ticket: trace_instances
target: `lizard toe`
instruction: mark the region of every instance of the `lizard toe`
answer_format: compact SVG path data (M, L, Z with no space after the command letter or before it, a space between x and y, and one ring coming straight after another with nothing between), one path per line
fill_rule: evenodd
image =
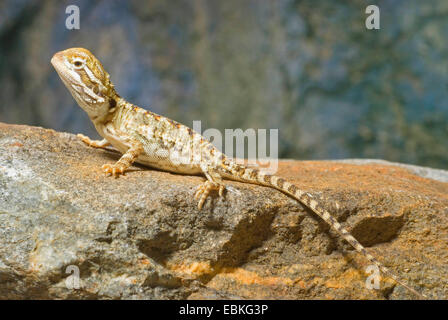
M109 176L111 175L115 177L115 178L119 177L120 174L124 175L124 168L121 166L106 164L102 166L103 171Z
M198 205L198 209L202 209L203 206L206 200L212 191L217 190L220 197L224 194L225 186L221 184L207 180L203 184L199 185L195 194L194 197L195 200L199 200Z

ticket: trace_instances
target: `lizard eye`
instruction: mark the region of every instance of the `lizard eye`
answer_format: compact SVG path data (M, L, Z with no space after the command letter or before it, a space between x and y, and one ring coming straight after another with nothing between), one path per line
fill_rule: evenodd
M80 69L82 66L83 68L84 62L85 61L78 59L77 59L73 61L73 65L74 65L76 69Z

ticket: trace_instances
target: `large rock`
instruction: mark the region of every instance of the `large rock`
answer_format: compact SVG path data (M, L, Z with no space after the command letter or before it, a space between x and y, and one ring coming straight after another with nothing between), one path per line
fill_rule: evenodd
M35 127L0 124L0 297L4 299L16 298L177 299L185 298L350 299L409 299L415 296L390 280L381 281L379 290L368 290L365 285L368 263L313 213L282 193L262 186L231 182L235 192L227 192L225 199L213 198L199 211L193 198L194 190L204 178L171 174L136 166L124 176L116 179L102 175L101 164L115 162L120 155L112 150L99 150L87 147L73 135ZM448 184L440 181L448 173L436 170L431 179L419 176L417 171L389 164L285 161L280 163L279 175L286 177L312 194L376 256L405 281L431 298L448 299ZM72 268L80 271L80 288L72 289L66 278L73 279Z

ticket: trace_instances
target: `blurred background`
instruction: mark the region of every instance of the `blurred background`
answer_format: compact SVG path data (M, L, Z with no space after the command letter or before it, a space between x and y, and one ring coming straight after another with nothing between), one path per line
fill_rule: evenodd
M94 138L98 137L86 114L78 107L50 64L51 57L55 52L71 47L86 47L95 54L109 72L119 94L133 103L191 126L193 120L202 120L202 130L209 128L256 128L279 128L279 157L284 158L307 159L374 158L448 169L448 152L448 0L395 0L373 1L355 0L337 1L295 0L206 0L90 1L0 0L0 121L40 126L75 133L82 132ZM365 9L368 4L377 4L381 11L381 30L367 30ZM66 7L72 4L80 7L80 30L69 30L65 28Z

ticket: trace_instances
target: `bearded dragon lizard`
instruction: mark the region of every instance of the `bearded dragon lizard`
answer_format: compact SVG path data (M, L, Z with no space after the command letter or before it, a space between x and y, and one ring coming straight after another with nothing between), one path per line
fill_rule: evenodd
M216 190L221 197L225 189L222 178L266 186L277 189L290 196L309 208L327 223L360 253L387 275L419 297L425 297L402 281L375 258L325 209L310 194L280 177L264 173L258 169L245 166L226 156L198 133L180 123L138 107L126 101L117 94L108 74L99 61L90 51L82 48L72 48L57 53L52 57L51 62L61 79L81 108L86 111L97 131L104 139L100 141L94 141L81 134L77 136L88 145L95 148L102 148L112 145L124 155L114 164L106 164L101 167L106 174L117 177L122 174L135 162L154 168L176 173L193 175L204 174L207 180L198 187L194 197L198 202L198 209L201 209L210 193Z

